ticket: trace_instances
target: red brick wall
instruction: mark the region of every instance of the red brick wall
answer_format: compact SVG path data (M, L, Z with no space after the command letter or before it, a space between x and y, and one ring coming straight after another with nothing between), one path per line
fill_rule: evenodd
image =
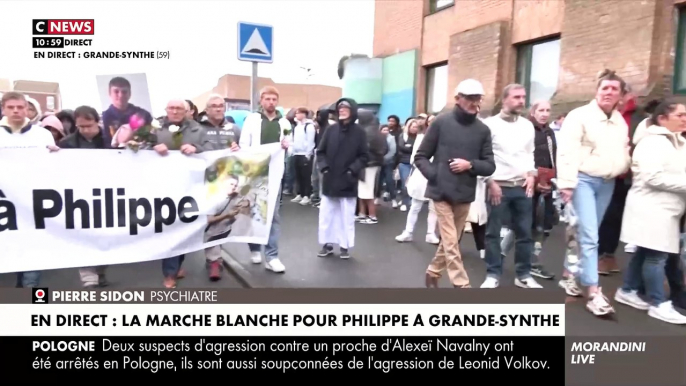
M587 99L593 95L597 84L597 73L605 68L616 70L628 82L637 90L647 87L653 40L656 4L655 0L634 1L614 0L606 0L599 2L583 0L566 0L561 42L560 76L555 102L567 102Z
M388 55L400 50L420 47L420 66L426 66L449 61L449 96L452 101L452 92L461 79L472 77L481 80L488 94L484 109L489 109L496 104L501 88L515 80L516 45L556 35L561 35L561 51L558 90L552 101L555 112L566 111L588 101L595 92L597 73L605 68L614 69L630 83L639 95L646 97L660 97L671 93L674 65L677 19L677 6L686 6L686 0L459 0L453 6L419 19L420 3L427 8L427 1L376 1L374 55ZM423 111L425 95L424 69L420 69L417 93L418 110ZM416 25L422 25L421 44L417 43ZM389 30L389 26L401 24L407 28Z
M422 24L425 6L427 5L426 0L406 0L402 1L392 0L375 0L375 26L374 31L373 54L376 57L383 57L414 49L419 49L421 44L422 36Z
M484 108L490 108L495 102L504 86L502 76L507 46L507 29L509 22L495 22L453 35L450 40L449 80L448 103L452 103L454 95L454 89L460 81L469 78L477 79L482 83L486 94L484 98Z
M512 17L513 5L513 0L456 0L455 5L430 15L426 16L423 29L421 65L425 66L448 60L448 54L450 47L450 36L460 32L465 31L500 20L508 20Z

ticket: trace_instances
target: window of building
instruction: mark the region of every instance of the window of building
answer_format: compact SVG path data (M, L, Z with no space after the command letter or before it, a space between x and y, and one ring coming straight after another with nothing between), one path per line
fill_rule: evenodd
M432 67L427 69L426 86L426 112L431 113L439 112L447 105L448 83L448 64Z
M519 46L517 56L517 73L516 75L517 83L524 85L527 91L527 106L538 100L550 100L556 91L558 83L560 59L560 41L557 37L556 39Z
M455 0L430 0L430 13L434 13L454 5Z
M677 33L676 52L674 79L674 84L673 86L675 94L686 94L686 15L686 8L680 8L679 11L678 29Z

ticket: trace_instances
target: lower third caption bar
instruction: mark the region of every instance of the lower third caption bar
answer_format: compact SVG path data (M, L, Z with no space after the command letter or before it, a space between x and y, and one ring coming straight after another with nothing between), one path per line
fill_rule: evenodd
M48 380L71 373L89 373L106 375L108 380L124 380L131 376L178 381L202 372L239 371L253 373L266 378L318 373L337 374L344 376L367 376L398 377L425 371L477 371L481 380L520 380L543 379L548 383L564 382L564 337L205 337L110 337L2 337L0 347L13 354L4 360L5 375L28 376L35 380L42 379Z

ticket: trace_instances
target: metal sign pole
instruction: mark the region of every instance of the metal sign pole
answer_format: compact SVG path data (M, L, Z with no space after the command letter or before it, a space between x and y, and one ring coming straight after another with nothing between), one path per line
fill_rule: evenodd
M258 108L258 69L258 62L253 61L252 64L251 87L251 111L255 112Z

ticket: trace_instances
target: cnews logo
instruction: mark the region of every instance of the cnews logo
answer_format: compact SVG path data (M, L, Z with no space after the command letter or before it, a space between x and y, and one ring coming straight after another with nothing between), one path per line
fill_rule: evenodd
M37 304L35 303L42 304L47 304L49 301L49 290L46 288L34 288L33 290L32 299L32 303Z
M32 19L32 29L33 35L94 35L94 19Z

